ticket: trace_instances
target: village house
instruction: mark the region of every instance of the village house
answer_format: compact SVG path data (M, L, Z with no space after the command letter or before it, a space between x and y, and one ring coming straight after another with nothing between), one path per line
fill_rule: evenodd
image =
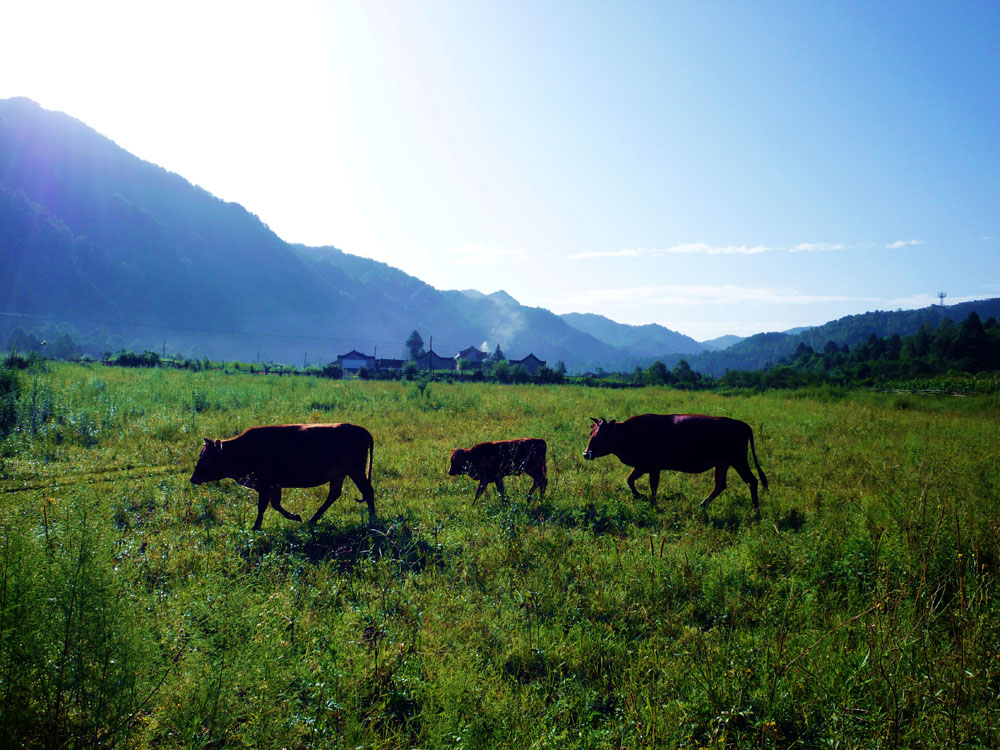
M375 369L375 357L372 355L367 355L353 349L350 353L338 355L336 361L343 369L346 374L356 374L362 369L367 369L371 370Z
M398 359L393 359L383 358L376 360L375 368L379 371L402 371L406 360Z
M539 369L546 366L546 361L540 359L530 352L527 356L521 359L509 359L508 361L511 366L522 365L529 375L536 375Z
M456 361L453 358L440 356L432 350L423 354L415 360L418 367L421 371L431 371L454 370Z
M471 345L454 356L454 368L457 372L460 367L460 361L464 360L468 362L473 370L481 370L484 362L487 358L490 355Z

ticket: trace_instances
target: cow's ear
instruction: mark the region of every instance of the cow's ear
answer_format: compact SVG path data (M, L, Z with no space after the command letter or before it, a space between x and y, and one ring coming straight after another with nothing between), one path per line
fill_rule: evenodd
M205 447L208 448L213 448L214 446L212 439L208 438L204 438Z
M593 423L599 425L601 421L600 419L591 417L592 418L590 418Z

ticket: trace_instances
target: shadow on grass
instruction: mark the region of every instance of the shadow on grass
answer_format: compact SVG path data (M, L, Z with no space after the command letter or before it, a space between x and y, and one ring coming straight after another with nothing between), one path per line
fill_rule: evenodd
M246 544L240 545L240 555L249 562L256 562L268 554L277 553L300 557L313 563L330 562L343 572L350 572L361 562L388 559L399 564L401 568L410 572L419 572L429 566L441 565L446 559L460 554L456 549L447 549L440 543L422 538L419 530L414 528L403 518L377 522L374 526L359 523L344 527L334 527L328 524L319 524L314 527L304 524L298 527L265 532L249 532Z
M788 513L779 518L776 522L778 529L782 531L792 531L799 532L806 522L806 516L793 507Z
M745 521L744 515L740 508L734 507L730 505L722 509L715 509L710 507L702 516L706 525L717 530L733 533L738 533L741 529Z
M581 502L548 498L541 500L495 496L492 502L485 509L485 513L504 525L508 526L519 523L541 524L546 523L556 524L565 528L586 528L596 534L626 536L630 527L649 528L657 525L658 509L647 502L626 500L611 497Z
M735 533L744 528L752 528L762 523L773 524L781 531L799 531L805 523L805 516L795 509L784 515L774 520L762 520L760 516L755 516L748 497L743 501L735 499L728 502L716 501L710 504L702 515L706 526ZM762 506L762 513L768 511L766 507Z

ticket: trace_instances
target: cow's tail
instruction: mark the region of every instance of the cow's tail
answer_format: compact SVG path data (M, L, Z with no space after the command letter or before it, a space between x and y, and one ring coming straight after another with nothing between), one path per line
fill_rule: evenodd
M368 464L367 477L369 484L371 483L372 472L374 452L374 439L370 432L368 434L368 441L369 443L368 448L369 460ZM766 481L765 486L766 488Z
M750 428L749 435L749 443L752 457L761 483L764 489L768 489L768 481L760 465L755 451L753 431Z

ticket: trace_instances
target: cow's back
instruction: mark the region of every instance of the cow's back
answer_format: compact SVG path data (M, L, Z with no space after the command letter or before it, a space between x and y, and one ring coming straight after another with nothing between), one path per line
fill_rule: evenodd
M226 443L227 450L231 450L262 479L270 483L286 487L308 487L323 483L332 475L353 473L360 466L365 466L372 441L371 435L365 428L348 423L300 424L273 425L250 428Z
M546 460L546 442L540 438L520 438L507 441L512 447L511 454L517 471L523 471L530 474L540 471L544 475Z
M751 428L743 422L726 417L716 417L694 414L643 414L620 422L617 429L618 455L625 464L650 469L665 469L689 472L702 472L741 453L745 456Z
M537 438L519 438L510 440L479 443L468 450L470 464L474 466L478 474L490 477L509 475L535 468L539 463L544 471L546 446L544 440Z

